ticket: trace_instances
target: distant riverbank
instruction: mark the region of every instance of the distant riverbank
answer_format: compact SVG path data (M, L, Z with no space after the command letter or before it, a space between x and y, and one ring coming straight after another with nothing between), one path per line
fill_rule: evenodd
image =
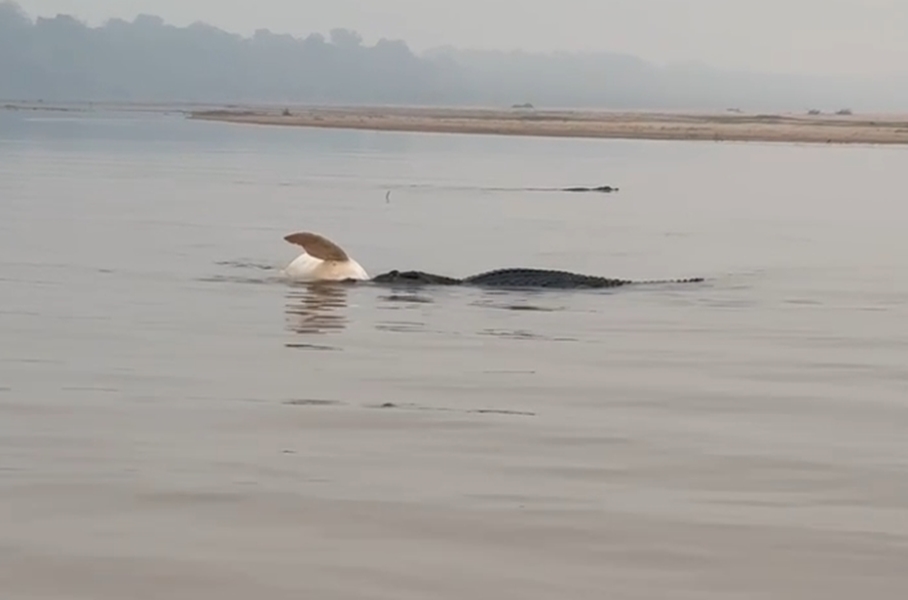
M81 102L67 103L0 102L0 108L11 110L66 112L124 111L185 114L190 119L218 121L240 124L371 130L556 137L769 142L848 144L908 144L908 114L845 114L749 113L738 111L706 112L560 110L544 110L521 107L506 109L406 107L282 107L247 105L222 105L198 103Z
M242 109L190 111L189 118L247 124L396 131L568 137L724 141L759 141L770 142L908 144L908 115L803 115L781 114L639 112L509 110L442 108L381 108Z

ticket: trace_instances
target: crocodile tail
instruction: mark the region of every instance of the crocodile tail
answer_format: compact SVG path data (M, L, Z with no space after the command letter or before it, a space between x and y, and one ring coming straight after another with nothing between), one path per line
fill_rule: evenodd
M690 278L675 279L655 280L649 280L632 282L637 285L654 285L658 284L662 285L666 284L697 283L704 282L706 278L700 277L694 277Z

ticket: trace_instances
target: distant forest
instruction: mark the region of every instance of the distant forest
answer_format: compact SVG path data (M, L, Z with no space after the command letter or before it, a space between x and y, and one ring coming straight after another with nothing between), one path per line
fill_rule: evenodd
M908 107L908 78L899 81L812 77L721 71L698 65L658 66L632 56L610 53L581 54L474 51L443 47L417 55L403 41L383 39L368 47L357 33L341 28L300 38L261 29L248 38L198 22L187 27L171 26L157 16L140 15L131 22L113 18L101 27L90 27L68 15L31 19L15 2L0 2L0 98L7 100L82 101L234 102L296 103L300 104L502 106L527 103L546 108L596 107L622 109L707 109L740 108L746 110L868 109L883 110Z

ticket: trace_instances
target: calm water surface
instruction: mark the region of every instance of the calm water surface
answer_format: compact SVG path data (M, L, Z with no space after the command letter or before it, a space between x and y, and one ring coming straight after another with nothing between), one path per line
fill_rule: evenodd
M0 586L8 598L537 598L903 598L908 592L908 211L902 183L908 152L901 148L571 140L240 127L169 116L0 112ZM342 245L372 273L410 268L457 276L505 266L551 267L632 279L704 276L706 283L577 292L288 286L276 272L297 254L281 237L298 229L321 232ZM604 184L621 188L611 195L527 191L523 188Z

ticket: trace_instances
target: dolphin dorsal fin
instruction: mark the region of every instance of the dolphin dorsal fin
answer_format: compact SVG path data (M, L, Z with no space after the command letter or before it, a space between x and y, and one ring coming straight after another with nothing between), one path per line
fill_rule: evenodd
M284 236L285 241L302 247L306 253L316 258L327 261L347 261L349 258L346 252L336 244L321 235L309 232L297 232Z

